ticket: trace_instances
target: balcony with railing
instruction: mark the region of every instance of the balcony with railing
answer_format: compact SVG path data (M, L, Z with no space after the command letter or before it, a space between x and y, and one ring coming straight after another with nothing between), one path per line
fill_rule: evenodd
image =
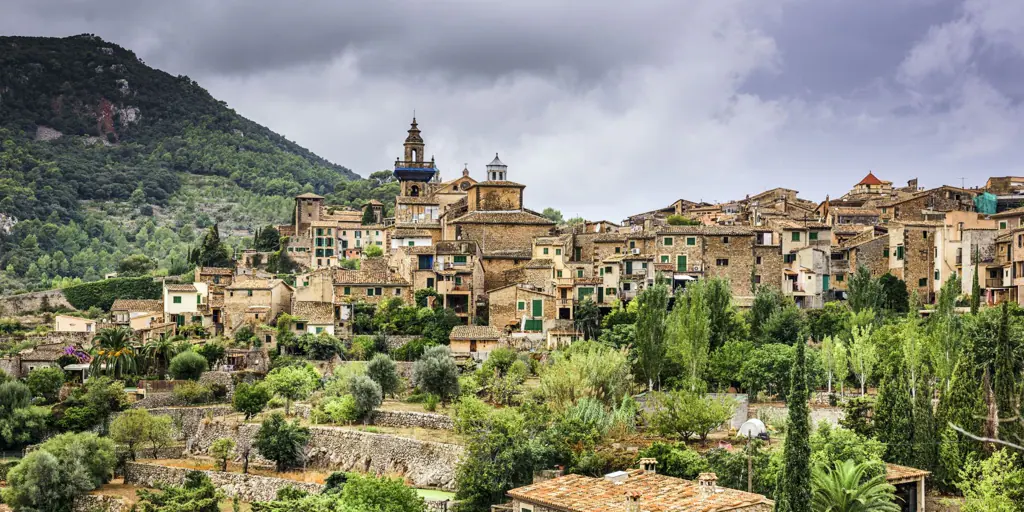
M572 307L576 304L576 300L572 298L557 298L556 303L557 307Z
M570 277L556 277L555 280L555 285L558 287L572 287L574 284L574 278Z
M1003 284L1003 280L1001 276L996 278L986 278L984 284L985 288L1000 288L1004 287Z

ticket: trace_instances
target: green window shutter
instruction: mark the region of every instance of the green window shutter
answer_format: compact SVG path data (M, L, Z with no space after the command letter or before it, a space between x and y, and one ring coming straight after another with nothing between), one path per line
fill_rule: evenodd
M202 302L202 296L197 294L197 304L201 304Z
M632 261L627 261L626 263L626 267L625 272L627 275L632 274Z
M543 316L543 301L539 299L534 299L532 302L532 316L537 317Z
M1007 222L1003 221L1002 220L999 224L999 228L1002 229L1006 229L1007 227Z
M904 258L904 247L902 246L897 246L896 256L898 260L903 260Z
M525 330L530 331L543 331L543 321L540 319L528 319L525 323Z
M455 256L454 257L454 262L456 263L460 263L465 264L467 261L467 257L464 255L457 255Z
M828 291L830 286L830 276L826 275L824 276L823 277L823 291Z
M600 271L600 276L604 276L605 272L604 273L604 268L601 268Z
M172 302L175 304L181 304L182 302L182 297L180 296L173 296Z
M605 272L609 274L612 273L612 268L611 266L607 266L606 268L605 266Z
M920 278L919 281L919 287L922 287L927 286L927 278Z
M346 287L348 286L344 287L344 295L349 295L351 294L351 290L350 287Z
M315 333L318 334L322 333L324 329L323 327L316 327L315 329Z
M686 244L689 246L694 246L696 242L695 237L688 237L686 240Z
M673 245L673 238L669 237L665 237L663 241L663 243L665 246L669 246Z
M791 238L792 241L796 242L800 241L800 232L793 232Z
M843 282L844 280L844 276L843 274L840 274L836 275L836 281L839 282Z
M887 258L888 258L890 254L888 248L884 248L883 251L883 256Z
M562 249L558 248L556 248L555 253L557 255L561 255L562 253Z
M461 276L456 276L455 279L455 284L458 285L462 285L463 281Z
M367 296L373 296L374 292L373 288L367 288L366 293L367 291Z
M818 238L818 232L810 232L809 235L809 240L817 240Z
M581 260L581 248L578 248L578 247L573 249L573 259L577 261Z
M544 247L542 251L544 255L548 255L549 253L549 248Z
M936 281L940 280L940 271L938 270L936 270L934 274L934 278Z
M525 301L518 301L517 304L517 309L521 311L525 310Z
M563 271L561 270L557 270L556 274L558 278L562 278L563 276Z
M409 241L407 245L411 247L415 245L415 242L413 241Z
M681 272L685 272L687 269L687 255L677 255L677 271Z
M669 257L668 255L661 255L660 260L661 263L669 263L670 258Z
M584 277L584 273L583 269L577 269L577 270L576 274L578 278L582 278Z

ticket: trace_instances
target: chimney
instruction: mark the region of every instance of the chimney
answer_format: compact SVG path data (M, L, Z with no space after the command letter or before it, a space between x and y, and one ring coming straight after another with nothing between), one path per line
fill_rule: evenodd
M641 494L637 491L628 491L625 493L626 499L626 512L640 512L640 502Z
M698 483L701 495L706 498L711 496L717 492L717 475L711 471L707 473L700 473L698 477Z
M639 463L640 469L644 471L644 473L656 474L656 470L657 460L654 458L640 458Z

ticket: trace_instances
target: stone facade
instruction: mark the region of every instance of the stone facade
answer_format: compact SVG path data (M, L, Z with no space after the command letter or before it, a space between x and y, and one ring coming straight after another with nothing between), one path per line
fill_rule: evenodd
M356 471L380 474L400 475L414 486L450 490L455 489L455 471L463 450L462 446L435 442L428 442L388 435L371 433L335 427L315 426L310 428L309 458L308 467L336 471ZM200 423L200 428L191 446L191 453L205 453L213 441L222 437L234 438L237 445L251 445L260 425L254 424L244 424L237 427L214 421ZM255 464L272 464L255 451L249 462Z
M321 493L324 485L258 475L204 470L203 473L209 476L214 486L222 491L230 498L238 496L240 500L248 502L259 501L271 501L275 499L278 491L285 487L291 487L314 494ZM153 487L159 484L181 485L190 469L140 463L127 463L125 469L125 483Z

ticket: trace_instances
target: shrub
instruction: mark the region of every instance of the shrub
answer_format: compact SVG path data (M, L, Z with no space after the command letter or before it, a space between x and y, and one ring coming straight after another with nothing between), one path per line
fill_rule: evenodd
M338 397L330 397L322 401L314 411L314 421L318 423L323 423L350 424L359 418L355 399L351 394Z
M723 399L715 399L685 391L659 392L654 397L654 407L648 414L648 420L652 427L662 435L668 437L678 437L685 441L696 434L703 442L711 431L726 422L733 415L733 404Z
M179 384L173 389L172 395L181 405L196 405L208 403L213 400L213 393L209 386L191 381Z
M46 402L51 403L57 400L61 388L64 382L64 373L62 369L54 367L48 367L31 371L26 380L29 388L35 396L42 397Z
M437 346L434 342L424 338L416 338L398 348L391 351L391 354L394 359L400 361L415 361L422 357L425 350L432 346Z
M202 345L196 349L196 353L204 357L206 360L208 368L215 368L218 361L223 358L226 351L225 347L221 343L209 342Z
M236 386L232 403L235 410L244 414L247 420L263 411L271 397L271 393L264 384L257 384L241 383Z
M183 380L198 380L203 372L207 370L207 361L205 357L191 350L187 350L178 354L171 359L169 367L170 374L176 379Z
M94 306L108 312L115 299L160 299L162 295L162 284L149 277L139 277L137 278L114 278L70 286L63 289L64 296L73 307L79 310L87 310Z
M271 392L285 399L286 416L290 413L290 405L292 401L306 398L319 384L320 373L309 363L300 367L295 366L278 368L271 371L267 376L264 382Z
M219 512L218 504L223 494L215 488L207 475L199 471L189 471L182 486L166 485L159 486L159 492L140 488L138 492L139 501L136 506L137 512Z
M447 403L459 394L458 369L450 354L449 348L445 346L438 346L427 349L421 359L414 364L413 373L413 380L416 386L423 391L438 395L442 403Z
M639 453L640 458L655 458L657 462L657 473L684 479L695 479L700 473L708 471L709 467L708 462L696 451L687 447L685 443L670 444L657 441Z
M65 465L53 455L44 451L35 451L27 455L13 468L7 474L7 488L0 490L4 501L16 511L64 512L70 511L75 497L93 489L90 479L83 473Z
M154 419L146 409L137 408L128 410L119 415L110 424L110 438L115 442L126 447L131 459L135 461L137 449L147 438Z
M354 336L347 352L348 359L353 360L367 360L374 354L375 346L375 341L373 336L363 335L358 336Z
M370 378L380 386L382 393L393 395L399 390L400 380L395 363L387 354L377 353L367 365L366 374Z
M364 417L381 404L382 400L382 393L381 386L367 376L359 376L353 378L350 383L350 391L355 403L355 411L358 417Z
M426 395L424 402L424 407L426 411L432 412L436 411L437 406L440 401L438 395L431 393Z
M55 456L63 464L71 464L76 461L81 464L81 468L87 476L94 488L108 482L113 474L113 468L116 460L113 440L105 437L101 437L94 433L64 433L51 438L39 446L39 450L48 452Z

